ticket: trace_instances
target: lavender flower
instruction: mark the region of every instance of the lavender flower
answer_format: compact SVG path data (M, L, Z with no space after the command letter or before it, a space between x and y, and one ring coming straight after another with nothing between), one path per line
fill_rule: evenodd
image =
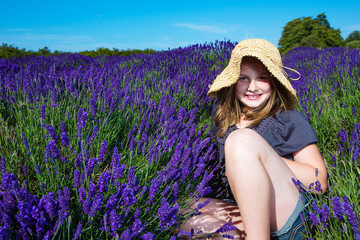
M86 192L84 187L80 187L78 190L79 198L79 202L83 201L86 197Z
M44 120L46 119L46 105L41 105L40 112L41 119Z
M121 234L120 239L121 240L126 240L131 239L131 233L130 229L127 229Z
M105 155L107 146L108 145L108 141L107 140L103 140L102 144L101 142L101 147L99 153L99 158L100 160L98 161L103 161L103 156Z
M55 127L47 124L42 125L47 129L48 133L48 135L56 145L57 142L57 137L55 129Z
M102 206L102 202L104 198L105 197L101 194L99 193L95 195L90 211L89 216L91 217L95 217L96 212L100 211Z
M58 191L58 198L59 204L61 208L64 213L68 213L70 209L69 208L70 199L70 195L69 191L67 187L64 187L63 191L59 190Z
M1 173L5 173L6 171L6 162L5 157L1 157L0 160L0 169Z
M82 205L83 205L83 210L85 214L90 214L90 210L92 206L91 204L91 200L90 198L86 198Z
M73 185L74 188L78 188L80 185L80 174L79 170L75 169L77 170L74 170Z
M334 197L332 200L333 209L333 213L334 217L340 221L343 220L343 216L345 212L344 207L339 198L340 197Z
M93 131L89 140L89 145L93 145L92 144L96 137L99 129L97 125L95 125L93 129Z
M40 168L38 164L36 164L35 167L35 169L38 175L42 175L41 174Z
M24 133L22 133L22 138L24 145L27 150L30 150L30 148L26 137Z
M110 223L110 228L112 233L115 234L117 230L121 227L122 223L122 221L121 217L117 214L115 210L112 210L110 213L109 219Z
M68 147L70 144L70 140L68 136L68 133L66 132L62 132L60 136L61 141L64 146Z
M23 166L23 173L26 178L27 175L27 166L25 163Z
M75 240L79 239L80 235L81 237L82 229L82 223L80 220L77 226L76 230L74 234L73 240Z
M175 224L177 219L176 215L179 209L179 205L176 203L173 207L168 204L166 198L162 198L161 201L160 206L158 210L157 215L160 221L160 226L163 228L169 227L174 225Z
M108 185L110 181L111 175L110 171L105 171L107 172L102 173L99 179L98 186L100 194L101 193L106 192L108 189Z

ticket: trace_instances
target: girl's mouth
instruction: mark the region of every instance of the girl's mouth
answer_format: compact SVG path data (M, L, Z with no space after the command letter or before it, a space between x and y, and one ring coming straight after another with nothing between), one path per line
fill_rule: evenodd
M255 100L259 99L262 95L263 94L257 94L253 95L245 95L246 98L250 100Z

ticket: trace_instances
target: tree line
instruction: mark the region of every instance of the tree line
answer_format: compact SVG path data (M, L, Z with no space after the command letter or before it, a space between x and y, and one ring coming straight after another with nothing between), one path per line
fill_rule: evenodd
M356 48L360 48L360 31L354 31L344 40L341 35L341 31L339 29L335 29L331 27L329 22L326 17L325 13L321 13L316 18L308 17L303 17L295 19L287 23L283 28L282 34L278 44L280 52L284 55L288 51L297 47L312 47L317 48L338 47L340 46ZM0 47L0 58L20 57L29 55L42 56L63 54L64 52L57 51L51 52L49 48L47 47L42 48L37 51L28 51L24 49L20 49L16 46L3 43ZM110 56L114 55L121 56L143 53L144 54L149 54L157 51L150 49L141 50L135 49L121 50L114 48L112 50L103 47L96 50L87 51L80 51L79 54L92 57L96 57L105 55Z
M62 54L67 52L56 51L52 52L47 46L36 51L20 49L12 44L1 43L0 48L0 59L3 58L20 57L32 55L35 56L42 56L57 55ZM148 48L143 50L135 49L120 50L116 48L110 49L102 47L95 50L88 50L77 52L80 54L91 57L95 57L107 55L107 56L111 56L115 55L119 56L123 56L142 53L145 54L155 53L156 51Z

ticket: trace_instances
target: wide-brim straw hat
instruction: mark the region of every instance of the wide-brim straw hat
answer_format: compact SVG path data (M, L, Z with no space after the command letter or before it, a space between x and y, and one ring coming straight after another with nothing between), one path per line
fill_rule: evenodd
M281 55L279 51L274 45L267 41L262 39L247 39L238 43L233 50L228 64L226 68L217 76L212 85L209 86L210 90L208 92L209 97L217 98L217 93L221 88L229 87L237 82L240 76L240 68L243 57L247 56L251 56L256 58L261 61L272 75L284 88L281 88L287 91L286 97L291 99L286 99L287 105L293 106L297 101L296 91L295 90L288 79L287 74L284 70L284 68L291 70L299 74L296 70L283 66L282 61Z

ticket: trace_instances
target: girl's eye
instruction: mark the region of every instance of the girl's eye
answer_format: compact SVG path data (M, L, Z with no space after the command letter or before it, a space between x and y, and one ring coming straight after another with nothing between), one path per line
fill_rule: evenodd
M269 78L265 76L263 76L259 77L259 80L262 81L268 81L269 79Z
M241 77L240 76L239 81L246 81L248 79L245 77Z

